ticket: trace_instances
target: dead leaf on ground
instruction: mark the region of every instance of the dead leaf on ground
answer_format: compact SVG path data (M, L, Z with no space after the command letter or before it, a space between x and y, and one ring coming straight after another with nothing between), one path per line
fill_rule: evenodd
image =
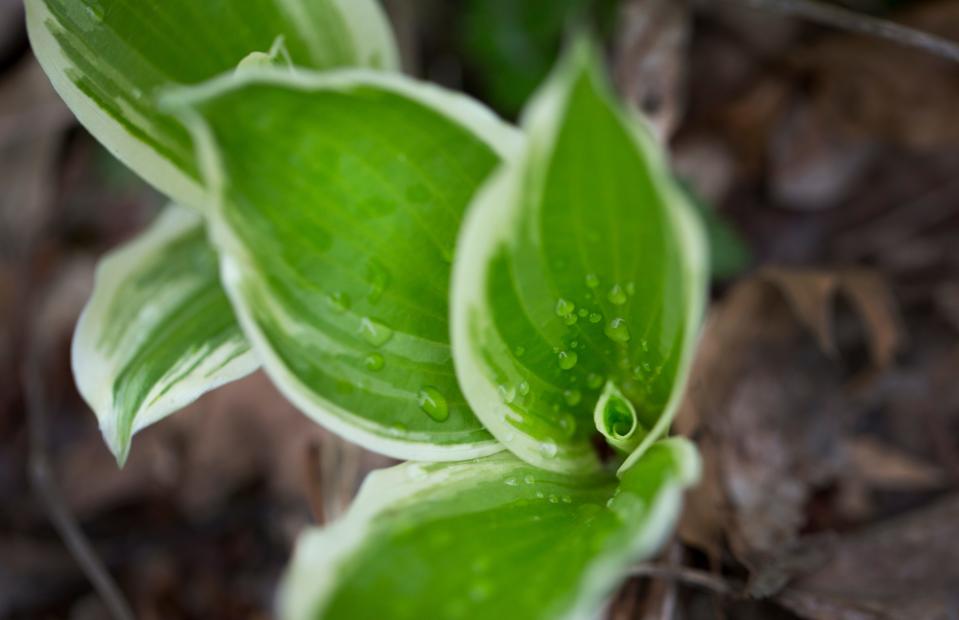
M843 438L847 428L861 411L842 378L832 327L836 295L849 295L866 332L874 366L881 368L890 363L901 339L892 297L871 275L860 272L794 272L778 269L765 271L735 287L712 313L706 326L691 380L689 394L677 420L677 431L697 438L705 464L704 482L690 494L679 532L685 541L706 551L716 561L726 541L734 556L756 575L765 575L767 585L754 585L760 591L773 591L787 579L785 552L795 561L798 554L791 551L808 521L807 508L815 492L839 482L846 463ZM762 569L773 562L784 567L774 579ZM805 569L814 561L797 562Z
M691 26L691 17L688 2L675 0L631 0L622 4L616 46L614 71L616 82L623 96L645 114L661 141L666 142L680 122L684 107L687 49Z
M848 536L835 545L831 560L812 574L798 579L778 596L777 600L804 617L817 620L953 619L959 606L959 497L952 496L933 506L869 528L857 534Z

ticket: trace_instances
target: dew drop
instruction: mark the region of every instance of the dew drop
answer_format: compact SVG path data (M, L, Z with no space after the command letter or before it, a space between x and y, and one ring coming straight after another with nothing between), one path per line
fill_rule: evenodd
M589 321L594 324L599 323L602 319L602 315L598 313L594 312L589 315Z
M369 318L365 317L360 321L359 332L362 338L371 345L375 347L380 347L390 340L393 334L392 329Z
M630 335L628 327L625 320L622 318L615 318L606 325L604 332L606 336L615 342L622 343L628 342L630 339Z
M574 313L572 313L564 317L564 323L569 326L576 324L578 320L578 316Z
M523 479L524 483L528 485L535 483L535 479L533 475L531 474L526 474Z
M380 371L385 365L385 359L381 354L373 352L364 359L364 364L367 369L371 371Z
M644 352L648 352L649 350L649 346L648 341L644 338L640 341L641 347Z
M577 312L578 316L581 318L585 318L589 315L589 311L585 308L580 308Z
M635 287L634 282L631 281L627 283L626 287L626 291L629 296L633 296L635 293Z
M515 387L503 384L503 385L498 386L498 391L501 397L505 403L509 404L513 402L516 398L517 391Z
M607 296L609 302L615 305L623 305L627 300L626 294L623 289L619 284L615 284L610 290Z
M337 291L328 294L326 298L327 301L332 310L337 313L342 313L350 309L351 301L349 297L345 292Z
M511 477L504 480L505 484L509 486L516 486L518 485L518 481L515 477Z
M602 386L604 382L603 377L598 374L594 373L590 373L587 377L587 386L591 389L597 389Z
M525 396L530 393L530 387L527 381L522 381L518 384L517 388L520 395Z
M521 357L525 354L526 350L523 346L517 346L514 351L515 356L517 357Z
M564 393L564 399L567 405L573 407L580 403L581 399L581 394L579 390L571 389L573 390L566 390Z
M381 265L377 261L372 261L367 264L366 281L369 286L368 300L372 303L379 302L389 283L389 272Z
M541 448L542 452L545 456L549 458L553 458L557 455L558 451L558 447L556 443L550 440L547 440L541 444Z
M429 417L438 422L442 422L448 419L449 415L447 402L445 398L435 387L429 386L425 386L418 392L418 403L420 407Z
M559 417L558 422L560 427L567 437L571 437L575 434L576 428L576 422L574 417L570 413L565 413Z
M569 351L560 351L558 354L558 365L563 370L569 370L575 367L578 360L578 356L575 352Z
M593 274L587 274L585 278L585 282L587 287L591 288L595 288L599 286L599 279L597 275Z
M548 499L549 502L555 504L559 503L559 497L554 494L551 494Z
M563 503L567 503L568 504L572 503L572 497L568 495L563 495L561 499Z
M575 304L567 300L560 298L557 302L555 307L555 311L558 316L564 318L573 313L575 309Z

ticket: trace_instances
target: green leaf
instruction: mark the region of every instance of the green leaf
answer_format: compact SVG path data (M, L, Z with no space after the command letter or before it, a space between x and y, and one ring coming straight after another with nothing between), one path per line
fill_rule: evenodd
M654 554L665 540L678 516L682 489L699 478L699 460L694 448L686 440L672 439L655 444L618 482L611 474L579 479L539 470L507 454L456 464L406 464L371 474L347 515L326 529L309 531L300 538L281 592L281 616L287 620L330 618L379 618L391 620L445 618L546 620L595 617L602 603L633 564Z
M252 372L258 364L236 321L229 302L220 285L216 255L208 243L201 217L188 208L172 205L144 235L103 258L97 269L94 291L79 320L73 342L72 365L80 392L97 416L104 438L121 465L127 458L132 434L190 403L205 392Z
M502 158L517 148L519 135L472 100L398 75L357 71L312 74L253 69L171 97L195 135L215 201L210 213L213 238L223 261L223 281L245 330L271 378L288 398L323 425L366 448L400 458L423 460L456 460L489 454L501 449L472 414L458 388L452 364L448 331L448 284L452 254L463 211L479 185Z
M610 383L633 405L638 429L644 429L639 451L663 435L679 401L703 311L707 279L705 246L697 219L663 163L661 152L641 121L618 107L588 44L579 43L567 56L523 118L528 137L524 154L503 166L481 191L471 207L461 233L454 270L452 305L452 340L457 372L464 395L489 431L519 457L544 469L574 473L599 467L591 440L597 431L593 415L604 385Z
M174 120L160 113L155 106L157 89L172 84L196 84L232 69L250 54L280 47L293 64L319 69L346 66L397 67L397 52L388 23L376 0L25 0L28 29L34 52L58 92L84 126L116 156L146 180L179 203L201 208L203 201L199 172L187 131Z

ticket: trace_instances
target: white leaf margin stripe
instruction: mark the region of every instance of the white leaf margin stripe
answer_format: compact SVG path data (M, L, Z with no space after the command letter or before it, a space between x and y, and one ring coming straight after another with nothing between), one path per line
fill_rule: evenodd
M43 0L25 0L28 36L34 53L56 91L79 121L113 156L133 170L151 185L178 203L198 208L204 204L204 192L200 185L145 143L137 139L85 94L68 76L68 71L73 65L64 53L53 33L45 24L56 20Z
M482 304L481 288L474 284L487 281L488 252L498 244L510 242L516 218L513 205L523 182L521 175L534 160L552 152L576 72L593 53L587 40L579 40L524 110L520 122L526 136L526 149L515 158L505 161L478 192L467 212L460 230L451 284L451 336L455 366L460 387L469 402L484 402L495 408L496 414L479 419L495 437L513 437L509 447L523 446L523 459L546 470L573 473L594 470L598 466L593 455L561 449L552 457L544 456L550 452L542 443L514 431L505 420L509 412L492 383L486 380L482 364L472 350L468 319L471 308ZM665 173L651 175L658 191L669 198L664 202L675 206L667 211L673 221L686 266L686 297L692 302L688 308L686 329L691 336L686 338L673 391L660 418L619 469L624 472L656 441L665 435L683 398L692 360L698 344L706 303L705 293L709 281L708 242L701 225L686 198L667 175L668 169L646 120L635 110L619 106L622 123L632 129L633 140L645 159Z
M27 30L32 49L56 91L79 121L113 156L133 170L151 185L177 203L201 210L206 202L206 194L202 185L183 172L147 144L137 139L109 114L104 111L68 77L68 70L73 66L46 23L57 21L43 0L25 0ZM339 9L352 35L357 52L369 58L377 51L383 53L382 61L387 69L399 69L398 52L388 19L376 0L331 0L331 5ZM302 0L281 0L280 4L290 14L301 31L308 29L310 21L302 6ZM314 36L304 31L305 38L314 56L317 43Z
M400 70L399 52L389 20L378 0L326 0L330 5L338 10L348 27L357 57L357 65L366 66L379 53L383 68L388 71ZM322 57L322 53L317 49L321 44L318 34L312 31L313 22L309 17L304 2L314 2L318 0L278 0L293 19L295 25L306 42L315 60Z
M359 88L380 88L410 99L434 110L472 132L505 161L513 158L522 149L523 137L520 132L497 117L486 107L467 96L401 75L361 69L346 69L323 72L299 71L292 73L268 67L251 68L241 74L224 75L198 87L173 90L164 97L163 105L179 116L193 136L201 170L210 191L210 208L208 216L212 240L220 255L221 278L242 327L268 374L281 393L303 412L334 433L369 450L402 460L425 461L458 461L492 455L505 449L497 440L445 446L417 440L402 440L381 435L370 429L368 421L316 395L288 369L260 329L242 291L244 274L254 272L254 263L224 215L223 190L225 183L217 146L208 126L193 106L226 93L252 85L271 85L305 92L320 91L345 92Z
M113 389L120 370L127 359L105 355L98 345L104 326L110 319L108 312L128 278L160 249L204 223L201 217L191 209L171 203L145 233L104 257L97 266L93 293L78 320L71 347L71 362L75 380L81 395L95 413L104 439L121 465L129 449L129 442L120 437L117 421L121 413L114 404ZM144 428L188 405L206 392L250 374L260 366L252 349L235 356L235 349L222 347L216 351L202 353L203 361L159 398L146 397L140 410L134 413L131 437Z
M281 584L279 602L279 615L284 620L307 620L313 618L315 610L327 600L334 591L339 570L362 545L375 519L396 505L425 491L446 486L445 492L454 493L457 488L468 490L474 484L528 465L509 454L502 454L485 460L445 464L407 463L374 472L368 476L346 514L326 527L309 529L301 534L296 544L293 557ZM647 525L624 554L638 558L654 553L666 540L679 516L684 489L701 479L701 461L695 447L684 438L661 440L660 445L673 452L678 467L673 481L663 487L649 509ZM563 618L570 620L589 618L611 583L622 577L622 568L616 558L594 564L584 575L579 596Z

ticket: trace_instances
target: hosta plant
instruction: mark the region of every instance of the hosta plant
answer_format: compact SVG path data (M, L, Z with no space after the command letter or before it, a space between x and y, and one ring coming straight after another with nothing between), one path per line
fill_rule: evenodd
M300 410L347 440L410 463L371 474L347 514L331 526L303 534L281 589L280 612L286 618L576 618L593 616L633 563L657 552L677 518L682 490L699 476L697 452L685 439L665 437L682 393L705 297L705 250L698 224L642 120L619 105L606 80L599 54L585 37L571 45L514 129L475 100L401 75L389 24L374 0L26 0L29 30L37 58L77 117L109 150L173 201L148 232L103 259L73 342L73 363L79 389L96 414L106 442L122 466L136 432L174 412L206 391L261 368Z

